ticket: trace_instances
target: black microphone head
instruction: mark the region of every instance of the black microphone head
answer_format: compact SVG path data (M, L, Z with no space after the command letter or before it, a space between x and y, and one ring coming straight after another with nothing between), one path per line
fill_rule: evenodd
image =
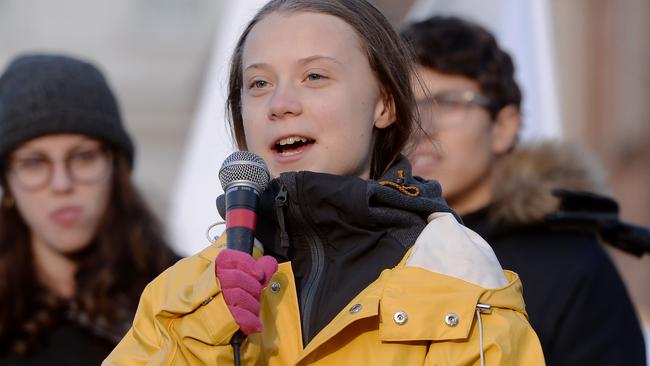
M239 184L251 186L261 193L267 188L270 180L270 174L267 166L263 159L252 152L246 151L236 151L227 157L219 171L219 179L224 192L231 186L235 184Z

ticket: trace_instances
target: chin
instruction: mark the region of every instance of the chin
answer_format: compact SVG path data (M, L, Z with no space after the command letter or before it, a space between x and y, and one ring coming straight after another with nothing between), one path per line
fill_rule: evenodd
M291 172L308 171L319 171L315 169L314 168L314 167L302 164L290 164L292 165L287 165L279 167L270 167L272 177L279 177L281 173Z
M55 251L63 255L68 256L74 256L79 254L83 252L90 247L90 243L91 239L85 236L81 237L57 238L49 244Z

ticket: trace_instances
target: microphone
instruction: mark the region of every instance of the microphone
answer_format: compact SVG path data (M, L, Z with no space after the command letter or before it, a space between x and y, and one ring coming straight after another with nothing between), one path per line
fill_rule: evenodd
M270 176L267 165L262 158L249 151L237 151L227 157L219 171L219 179L225 194L226 212L226 235L228 248L252 254L257 220L256 210L258 206L260 194L268 187Z
M253 153L246 151L237 151L227 157L219 171L219 179L225 194L227 248L245 252L252 255L257 218L256 212L259 202L259 196L268 186L270 179L268 168L262 158ZM232 347L235 366L241 366L240 347L246 337L242 331L238 330L231 339L230 343Z

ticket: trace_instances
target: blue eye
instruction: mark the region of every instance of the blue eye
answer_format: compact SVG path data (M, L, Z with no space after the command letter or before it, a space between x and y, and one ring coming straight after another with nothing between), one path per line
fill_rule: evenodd
M266 81L262 80L255 80L257 81L253 81L250 86L251 88L255 88L260 89L265 87L269 84Z
M319 81L317 80L325 79L325 77L319 74L315 73L310 73L307 77L308 80L313 81Z

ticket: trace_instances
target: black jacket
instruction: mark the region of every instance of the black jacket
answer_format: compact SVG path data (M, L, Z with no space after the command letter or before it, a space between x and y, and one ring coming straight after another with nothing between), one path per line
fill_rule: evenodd
M601 245L597 226L577 225L575 220L562 219L576 216L564 210L567 200L578 201L586 205L582 211L578 206L571 209L593 217L595 223L600 215L592 209L602 199L595 195L564 192L553 196L552 188L584 190L598 188L589 166L569 148L553 145L545 145L518 151L502 162L496 184L495 201L489 206L463 217L464 224L478 233L491 244L503 268L518 272L524 286L524 297L530 322L540 339L549 366L571 365L646 366L644 340L637 315L622 280L610 258Z

